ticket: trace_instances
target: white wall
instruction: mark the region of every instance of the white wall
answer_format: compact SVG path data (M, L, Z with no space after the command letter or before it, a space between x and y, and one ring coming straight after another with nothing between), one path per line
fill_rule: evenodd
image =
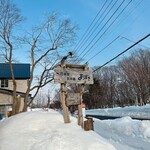
M12 96L11 95L3 94L5 93L0 93L0 105L8 104L12 104Z
M0 105L8 105L9 103L9 105L13 103L13 99L12 95L9 95L4 93L0 93ZM24 103L24 99L25 98L21 97L20 105L19 112L23 111Z
M17 86L17 90L18 92L22 92L25 93L27 88L27 81L29 80L16 80ZM3 88L6 89L13 90L13 84L12 80L9 80L8 85L8 87L7 88ZM1 84L1 79L0 81L0 86Z
M4 105L11 104L13 103L13 99L12 95L11 95L4 93L0 93L0 105ZM17 86L17 92L20 92L25 93L27 88L27 81L29 80L16 80ZM13 84L12 80L9 80L8 85L8 87L2 89L6 89L13 90ZM24 99L25 98L21 97L21 102L19 111L22 111L23 109L24 103ZM1 79L0 81L0 86L1 84Z

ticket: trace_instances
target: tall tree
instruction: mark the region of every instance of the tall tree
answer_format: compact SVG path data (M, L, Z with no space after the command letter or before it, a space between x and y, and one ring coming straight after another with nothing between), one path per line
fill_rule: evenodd
M95 79L95 83L89 87L89 93L84 94L84 99L87 104L90 108L95 108L100 107L98 108L111 107L118 106L135 105L137 100L139 105L142 105L147 103L148 102L146 101L150 99L150 51L148 50L138 49L131 53L131 55L127 57L125 57L121 60L114 66L110 66L104 67L99 70L96 71L94 75Z
M20 11L15 4L14 4L9 0L0 0L0 48L2 53L5 58L5 61L9 63L10 67L11 75L12 75L13 87L13 103L12 112L13 116L15 114L16 100L16 89L17 87L14 74L12 62L13 62L13 54L14 48L16 44L15 38L16 40L16 35L14 31L15 31L17 25L23 21L25 19L21 16Z
M77 26L72 24L70 20L59 15L55 13L47 15L41 24L33 28L32 32L22 39L22 41L30 46L30 52L31 66L30 79L26 93L24 102L25 102L24 112L25 111L27 110L27 102L29 93L33 90L37 91L35 93L37 94L40 88L44 86L48 83L52 81L53 79L51 72L53 68L55 63L60 59L59 56L59 52L64 48L69 47L76 38L76 34L75 32L77 28ZM33 83L35 73L36 69L40 66L44 66L40 68L40 76L38 76L39 82L37 82L34 86Z
M139 104L141 105L146 104L146 100L149 98L150 94L150 75L149 77L150 69L150 53L148 50L144 50L140 49L132 53L130 57L126 58L125 58L121 61L120 61L118 65L119 65L124 73L126 79L130 84L130 86L134 92L131 94L134 94L137 99Z

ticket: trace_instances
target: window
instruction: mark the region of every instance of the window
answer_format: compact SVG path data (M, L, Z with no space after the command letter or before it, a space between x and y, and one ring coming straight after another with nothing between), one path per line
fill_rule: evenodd
M1 87L8 87L8 80L6 79L2 80L1 81Z

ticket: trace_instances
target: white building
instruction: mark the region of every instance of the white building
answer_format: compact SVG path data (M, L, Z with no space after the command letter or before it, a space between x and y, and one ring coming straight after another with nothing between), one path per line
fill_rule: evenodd
M11 108L13 101L12 94L13 96L13 85L12 78L10 70L10 68L9 64L5 63L0 63L0 113L4 114L5 113ZM13 69L16 82L17 88L16 93L20 98L20 106L19 111L21 112L23 110L24 102L24 97L27 89L28 83L29 78L30 80L30 64L13 64Z

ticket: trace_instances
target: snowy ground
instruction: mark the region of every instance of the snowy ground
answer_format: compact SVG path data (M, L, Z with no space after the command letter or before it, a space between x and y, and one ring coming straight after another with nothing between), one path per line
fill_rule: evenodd
M93 131L87 132L82 129L77 125L77 121L76 118L71 118L71 123L69 124L64 124L62 115L58 112L52 110L48 111L43 111L39 110L39 111L28 112L26 113L22 113L18 115L6 119L0 123L0 150L100 150L98 149L105 150L115 150L115 148L106 140Z
M119 149L126 150L149 150L150 148L150 121L143 121L135 120L131 119L131 117L150 118L150 105L140 107L138 106L126 107L124 108L104 109L90 110L86 111L86 114L114 116L125 116L121 118L113 120L102 120L94 119L94 123L95 131L96 132L104 138L108 140L111 144L115 146L117 150L121 150Z
M106 139L115 146L117 150L149 150L150 148L150 121L143 121L133 120L129 117L124 117L124 118L112 120L108 120L102 121L95 119L94 128L95 126L95 131L100 135Z
M71 124L64 124L62 115L59 112L51 110L47 111L40 110L24 113L11 117L0 122L0 150L150 150L150 121L146 121L132 120L129 114L137 114L141 116L145 113L149 118L150 114L150 105L142 107L131 107L111 109L95 110L87 111L87 113L99 114L103 113L108 115L113 114L115 115L120 113L123 117L119 119L111 120L102 120L94 119L94 126L95 132L91 131L83 131L77 124L76 118L71 117Z

